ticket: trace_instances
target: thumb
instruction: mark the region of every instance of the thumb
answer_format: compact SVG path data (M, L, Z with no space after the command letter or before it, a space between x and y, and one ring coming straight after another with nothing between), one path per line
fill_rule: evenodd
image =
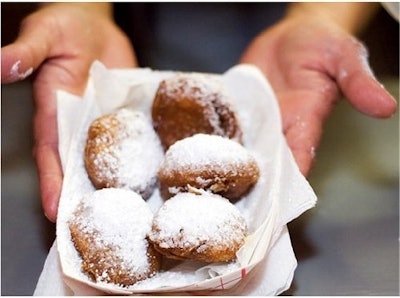
M396 112L397 106L397 102L385 89L377 80L373 74L368 62L368 56L366 48L361 44L357 42L353 42L348 45L348 50L344 49L339 61L335 76L343 94L347 98L351 105L361 112L367 115L378 118L386 118L391 116Z
M16 41L6 46L1 49L1 83L10 83L22 80L32 74L49 55L51 34L47 34L47 30L43 30L45 26L34 25L33 22L29 23L24 21L19 35Z

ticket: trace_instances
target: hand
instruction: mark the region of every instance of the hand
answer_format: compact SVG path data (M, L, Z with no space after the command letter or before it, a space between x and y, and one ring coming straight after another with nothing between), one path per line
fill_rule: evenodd
M88 70L93 60L97 59L103 62L107 67L133 67L137 65L133 50L127 38L116 26L112 21L110 9L103 3L82 4L76 3L58 3L46 6L28 17L23 21L20 33L16 41L2 49L1 57L2 61L2 83L10 83L23 79L32 73L34 74L33 91L36 110L34 120L34 157L37 164L42 202L46 216L52 221L56 220L58 205L62 184L63 175L58 150L58 141L55 92L60 89L79 95L84 91L88 75Z
M350 34L335 23L326 18L320 20L316 17L301 17L297 16L286 18L275 26L261 33L250 45L239 62L256 64L269 80L278 98L283 122L283 128L288 144L301 171L305 175L309 174L321 136L323 124L331 112L341 93L358 110L368 115L379 118L390 117L396 110L396 102L391 96L374 77L367 61L367 53L365 47Z

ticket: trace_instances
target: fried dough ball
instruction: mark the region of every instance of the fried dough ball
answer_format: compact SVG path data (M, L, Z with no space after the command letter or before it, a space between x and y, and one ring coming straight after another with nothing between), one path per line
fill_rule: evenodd
M177 142L168 149L159 170L158 174L161 192L165 199L180 191L187 191L188 186L207 190L221 195L233 201L238 199L247 193L258 180L260 174L258 165L255 159L244 146L234 141L220 136L203 134L198 134L181 140Z
M73 243L82 260L81 269L92 281L110 283L124 287L129 286L154 275L160 269L160 256L148 242L146 236L151 229L153 214L143 199L136 193L126 189L105 188L83 198L69 223L69 227Z
M89 127L84 156L85 165L89 176L92 182L97 189L112 187L121 188L127 188L137 192L142 195L145 199L151 195L157 180L157 171L164 154L160 141L152 126L151 121L141 111L135 111L124 108L95 119Z
M235 113L231 105L231 100L224 90L221 82L215 77L209 74L193 73L180 73L172 77L164 80L160 84L156 93L152 108L152 115L154 127L158 134L165 149L166 149L178 140L191 136L197 133L213 134L227 137L240 141L242 133Z
M154 248L167 258L182 260L195 260L209 263L216 262L227 262L236 259L236 253L244 243L247 232L247 226L244 218L236 207L226 199L218 195L203 191L197 194L189 192L185 193L180 193L166 201L156 214L154 218L151 231L148 237Z

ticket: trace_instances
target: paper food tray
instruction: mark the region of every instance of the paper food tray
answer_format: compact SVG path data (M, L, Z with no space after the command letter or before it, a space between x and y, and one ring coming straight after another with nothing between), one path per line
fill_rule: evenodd
M176 264L168 271L157 274L153 277L126 288L103 283L95 283L81 272L79 256L72 243L67 222L82 196L95 190L89 179L84 166L83 155L88 127L95 118L124 106L140 110L150 117L153 98L159 83L163 79L175 74L171 71L156 71L149 69L109 70L99 62L94 62L91 68L89 83L82 99L64 92L58 93L58 119L60 152L64 173L64 179L58 214L57 229L57 244L62 270L67 282L72 281L109 293L119 294L175 292L227 289L236 285L269 254L270 249L286 227L287 223L315 205L316 197L311 187L299 171L284 138L282 131L280 114L276 99L271 87L258 69L249 65L238 65L219 76L233 100L243 133L243 144L257 159L261 173L259 181L249 194L235 204L247 219L249 234L244 245L237 254L237 262L228 264L203 264L187 261ZM163 201L156 190L148 202L154 212L160 207Z

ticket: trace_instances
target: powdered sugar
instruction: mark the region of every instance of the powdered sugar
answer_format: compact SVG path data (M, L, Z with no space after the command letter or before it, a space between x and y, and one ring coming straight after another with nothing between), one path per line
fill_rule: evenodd
M156 173L163 157L163 151L157 135L154 131L149 120L141 112L133 112L131 116L127 114L127 110L123 110L123 113L119 115L122 117L121 122L128 123L129 120L132 125L127 126L127 138L124 138L124 142L120 147L119 157L120 161L119 171L118 175L122 184L126 184L133 188L145 189L149 183L154 184Z
M227 97L224 86L219 78L215 76L199 73L180 73L166 80L168 86L165 90L167 97L174 98L178 94L184 97L193 97L200 100L200 101L204 100L203 105L205 106L207 102L211 100L216 97L221 97L222 100L227 100Z
M217 167L222 170L231 171L235 168L239 168L246 164L253 158L247 149L237 142L221 136L202 134L197 134L179 141L170 147L166 153L164 160L161 166L165 172L174 171L178 171L184 169L188 170L195 169L198 167ZM232 167L228 165L234 165Z
M156 181L156 174L163 157L163 150L158 137L153 129L150 119L142 112L125 109L120 109L107 121L101 121L106 131L99 136L93 141L103 150L99 150L93 158L93 162L98 170L97 174L101 180L109 181L113 181L114 186L132 189L144 194L149 191L148 188L153 186ZM117 130L113 137L109 131ZM110 146L103 146L107 144Z
M77 210L83 213L78 215L76 219L71 220L79 224L83 232L93 235L97 235L95 240L98 247L104 247L109 245L115 248L115 256L121 260L121 267L125 270L132 271L132 274L148 274L149 268L149 262L147 253L148 243L146 239L146 234L150 231L153 215L150 209L141 197L137 194L128 190L109 188L98 190L91 195L84 198L80 209ZM101 276L99 280L106 280L108 276ZM106 270L103 275L107 274Z
M20 72L20 66L21 62L22 61L18 60L12 66L10 70L10 77L16 79L22 80L29 76L33 72L33 68L30 68L28 69L24 72Z
M246 233L247 233L246 222L238 209L226 199L218 195L212 194L204 191L201 195L190 193L179 193L164 204L155 216L153 223L153 229L149 236L152 241L158 242L160 247L167 248L187 248L196 247L199 254L204 249L212 247L217 249L221 246L226 247L232 246L243 241ZM154 226L159 228L154 229Z

